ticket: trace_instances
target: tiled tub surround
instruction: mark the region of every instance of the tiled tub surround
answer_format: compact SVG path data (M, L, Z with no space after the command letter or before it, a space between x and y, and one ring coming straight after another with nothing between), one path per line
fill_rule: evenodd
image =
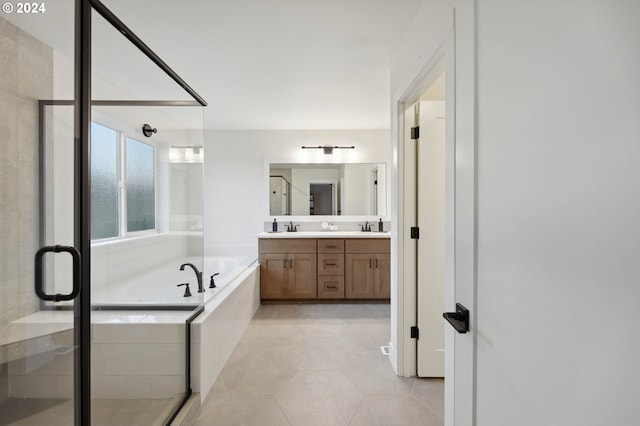
M100 399L164 399L173 397L184 390L185 342L185 320L191 313L187 311L168 312L154 311L131 311L127 312L92 312L92 397ZM10 396L14 398L73 398L73 340L72 329L73 313L69 311L41 311L14 322L18 324L29 324L33 330L51 323L66 326L68 330L40 338L49 340L49 347L41 345L25 357L8 361L8 369L10 385ZM27 341L23 344L28 348L31 342Z
M91 261L91 298L93 306L111 306L134 305L138 306L193 305L200 303L201 295L205 302L216 295L221 289L237 277L257 259L255 249L231 250L220 250L220 254L204 258L194 249L188 248L202 239L201 234L188 236L183 233L162 233L153 235L106 242L100 242L92 246ZM204 294L198 295L196 277L192 269L187 266L182 272L179 267L186 262L193 263L203 274ZM184 289L175 286L188 281L193 297L183 297ZM215 277L216 289L209 289L209 277L216 273L220 274ZM56 277L62 282L69 281L64 277ZM64 301L56 305L65 305Z
M201 241L202 235L186 235L182 233L162 233L153 235L97 243L92 245L91 260L91 273L92 305L126 304L185 303L181 298L182 294L175 285L184 282L191 282L191 290L197 290L195 275L191 269L183 271L178 270L183 262L192 262L201 270L203 269L202 250L193 253L189 251L190 241L194 239Z
M183 394L185 387L185 322L193 311L141 311L92 311L92 397L96 399L170 399ZM29 353L11 354L11 344L1 345L2 363L7 365L9 394L11 398L71 398L73 393L72 311L40 311L12 322L12 326L19 328L27 325L30 330L42 330L42 336L20 341ZM192 389L206 396L259 305L259 267L253 264L209 297L204 311L191 325ZM57 333L46 335L53 327Z
M229 284L251 265L256 260L249 257L239 256L217 256L205 258L203 262L202 258L190 258L174 259L152 269L139 272L112 282L93 291L92 298L93 305L111 306L116 305L149 305L153 306L172 305L192 305L200 303L201 299L205 303L217 296L223 288ZM194 271L188 266L183 271L179 270L180 265L187 262L192 263L203 273L202 282L205 291L199 295L196 277ZM188 283L192 296L184 298L184 287L176 287L181 283ZM216 288L210 289L210 276L217 273L215 280Z

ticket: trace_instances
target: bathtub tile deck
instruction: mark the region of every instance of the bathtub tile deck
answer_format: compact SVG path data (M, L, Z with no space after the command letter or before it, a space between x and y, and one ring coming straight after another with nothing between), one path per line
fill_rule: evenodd
M288 304L284 305L262 305L251 322L204 403L193 425L321 425L412 425L443 426L444 398L444 384L442 379L421 379L396 377L387 357L382 355L379 346L388 344L390 331L390 310L388 304Z

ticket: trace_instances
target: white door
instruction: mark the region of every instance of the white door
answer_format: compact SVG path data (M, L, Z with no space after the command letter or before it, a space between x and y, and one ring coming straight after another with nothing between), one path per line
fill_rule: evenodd
M417 311L419 335L417 342L417 375L421 377L444 377L444 323L442 315L445 309L444 303L445 283L445 103L441 101L421 101L419 105L419 127L417 179L418 211L417 217L420 236L418 240L417 261L418 274L417 285L418 306Z

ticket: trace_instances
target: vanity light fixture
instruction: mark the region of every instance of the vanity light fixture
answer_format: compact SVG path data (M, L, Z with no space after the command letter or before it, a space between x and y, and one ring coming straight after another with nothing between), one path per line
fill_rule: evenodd
M324 150L324 154L333 154L333 150L336 149L355 149L355 146L303 146L300 148L305 149L322 149Z

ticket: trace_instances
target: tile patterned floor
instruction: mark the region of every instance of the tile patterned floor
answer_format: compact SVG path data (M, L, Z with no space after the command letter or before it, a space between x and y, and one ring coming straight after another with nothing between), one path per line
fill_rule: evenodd
M395 375L386 356L381 353L380 346L389 344L389 304L289 304L261 306L201 408L193 426L216 425L281 425L296 426L326 425L443 426L443 379L400 378Z

